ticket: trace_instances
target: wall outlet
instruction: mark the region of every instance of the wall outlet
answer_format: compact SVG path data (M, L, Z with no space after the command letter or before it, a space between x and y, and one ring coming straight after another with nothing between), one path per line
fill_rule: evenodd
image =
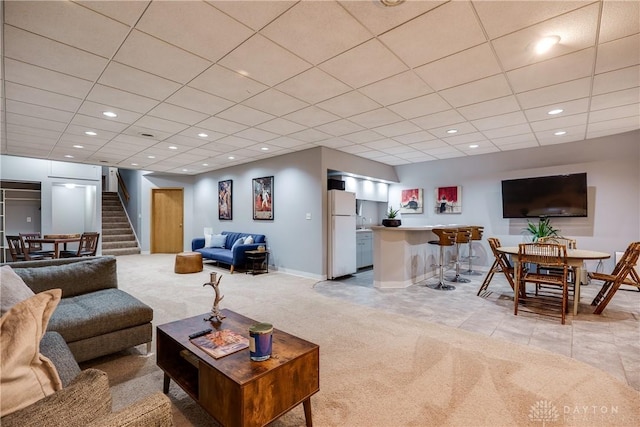
M32 218L30 217L26 217L26 221L27 223L31 223L32 222Z
M306 213L306 220L311 220L312 216L311 213Z

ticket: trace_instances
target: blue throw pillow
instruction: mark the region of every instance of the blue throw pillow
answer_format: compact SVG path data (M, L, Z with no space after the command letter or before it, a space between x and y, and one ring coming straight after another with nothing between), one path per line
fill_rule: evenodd
M231 250L233 251L233 250L236 246L244 244L245 239L246 238L242 237L237 240L236 240L232 246Z
M224 248L225 246L226 239L226 235L219 234L217 235L212 235L211 238L211 243L210 247L215 248Z

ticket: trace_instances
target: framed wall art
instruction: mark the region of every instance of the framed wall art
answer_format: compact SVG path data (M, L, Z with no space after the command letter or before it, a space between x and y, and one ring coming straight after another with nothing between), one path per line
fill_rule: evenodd
M255 178L252 180L253 214L253 220L274 220L273 201L273 196L274 176L269 177Z
M404 214L423 213L423 189L419 188L411 189L401 190L401 194L400 213Z
M439 214L458 214L462 212L461 190L462 186L451 186L449 187L437 187L435 190L435 212Z
M232 180L227 180L223 181L218 181L218 202L219 220L232 220Z

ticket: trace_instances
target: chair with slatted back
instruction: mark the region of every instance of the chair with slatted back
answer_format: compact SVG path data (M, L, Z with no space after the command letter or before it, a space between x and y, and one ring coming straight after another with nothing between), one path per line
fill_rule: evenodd
M635 269L637 263L640 256L640 242L633 242L628 247L610 274L591 272L589 274L589 279L603 281L603 285L591 304L596 306L594 314L601 314L621 285L637 286L640 290L640 279Z
M95 256L97 251L97 246L100 234L101 233L95 232L83 232L81 237L77 251L60 251L60 258L80 257L91 256Z
M501 245L500 239L492 237L487 239L491 250L495 258L494 262L487 274L482 284L477 293L478 296L487 289L496 272L502 272L513 290L515 288L514 277L515 272L513 267L506 254L498 251L498 249Z
M8 243L9 250L11 257L14 262L22 261L39 260L44 259L44 257L40 255L35 254L31 254L26 250L23 239L18 235L7 235L6 239Z
M538 238L537 243L550 243L562 245L566 246L567 249L577 249L577 240L562 236L545 236ZM569 270L569 282L575 286L576 280L574 268L570 267ZM559 274L563 274L558 270L550 269L549 272Z
M560 307L561 324L565 324L565 319L568 303L568 276L567 251L566 246L562 245L545 243L525 243L519 245L518 261L521 266L526 263L545 266L562 269L562 274L549 274L542 271L521 269L514 293L514 315L518 314L520 299L532 308L539 308L543 309ZM558 294L550 294L530 296L521 299L519 295L525 295L527 282L537 285L552 285L559 288L561 292L558 305Z
M25 249L29 252L30 255L40 255L46 258L54 258L56 253L52 250L44 250L41 243L34 240L41 238L41 234L37 232L34 233L19 233L19 235L22 239L24 244Z

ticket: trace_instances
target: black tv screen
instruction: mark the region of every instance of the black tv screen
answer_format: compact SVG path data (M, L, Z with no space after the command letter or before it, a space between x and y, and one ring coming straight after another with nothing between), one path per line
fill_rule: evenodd
M547 217L587 217L587 185L586 172L573 174L508 180L502 180L502 192L503 218L525 218L546 216Z

